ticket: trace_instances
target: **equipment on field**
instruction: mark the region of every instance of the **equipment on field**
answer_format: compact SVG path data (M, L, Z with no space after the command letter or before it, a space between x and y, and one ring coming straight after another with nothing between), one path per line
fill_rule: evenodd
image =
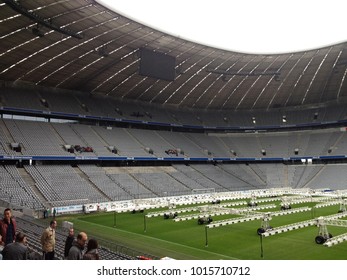
M345 199L341 199L340 204L340 208L338 212L339 213L345 212L346 210L346 200Z
M270 219L271 221L272 219L271 213L264 213L262 220L261 227L257 229L257 234L260 235L268 230L271 230L272 228L269 223Z
M281 206L281 210L286 210L291 209L291 205L290 200L287 196L283 196L282 199Z
M201 225L205 224L209 224L214 220L210 217L212 216L209 216L205 217L200 217L198 220L198 224Z
M178 213L176 212L170 212L166 213L162 216L164 216L164 219L173 219L177 217L178 215Z

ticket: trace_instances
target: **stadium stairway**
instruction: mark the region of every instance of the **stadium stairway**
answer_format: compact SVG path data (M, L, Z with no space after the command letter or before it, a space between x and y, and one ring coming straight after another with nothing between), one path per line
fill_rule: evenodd
M20 175L26 184L31 187L34 192L38 197L43 204L48 208L48 205L51 205L44 197L37 187L36 186L35 182L31 175L27 172L25 168L18 168L18 171Z
M96 184L91 181L89 177L78 167L73 167L74 171L81 177L91 185L95 190L101 194L108 200L112 201L113 198L111 198L101 190L100 189Z

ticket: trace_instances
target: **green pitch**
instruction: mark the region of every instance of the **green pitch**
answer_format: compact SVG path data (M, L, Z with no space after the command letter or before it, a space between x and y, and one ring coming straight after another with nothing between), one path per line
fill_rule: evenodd
M144 216L150 212L160 211L164 209L159 210L146 210L142 213L93 213L84 215L59 217L60 220L68 220L74 223L75 231L85 231L91 236L112 242L134 250L159 257L167 256L176 259L187 260L206 259L204 260L223 259L260 260L342 260L347 259L347 241L330 247L316 244L315 239L318 233L318 227L312 226L262 238L256 233L261 224L261 220L252 221L206 229L204 225L198 225L197 219L175 222L171 219L164 219L163 216L149 218ZM270 223L271 227L276 227L327 215L337 214L340 206L336 205L327 207L315 209L311 211L273 217ZM329 232L334 236L347 232L347 228L341 227L328 226ZM213 216L213 222L240 216L234 215ZM316 203L307 203L293 206L291 208L307 206L312 207ZM272 211L278 211L280 207L278 203Z

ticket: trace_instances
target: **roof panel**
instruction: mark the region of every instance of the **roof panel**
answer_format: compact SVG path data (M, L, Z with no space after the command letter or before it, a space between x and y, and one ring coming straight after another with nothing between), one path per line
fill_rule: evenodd
M191 108L240 110L247 109L263 109L314 104L344 98L346 94L347 43L305 52L270 55L257 55L237 53L209 47L171 36L138 23L105 8L93 1L80 0L72 1L58 1L40 0L38 1L21 1L20 3L28 12L34 12L43 19L43 23L18 13L7 5L0 5L0 54L1 58L0 79L7 81L22 81L49 87L54 87L96 93L102 95L162 105L172 105ZM139 75L138 71L140 59L137 51L143 47L174 56L176 60L176 81L165 81ZM81 39L70 35L83 34ZM52 31L50 24L60 28ZM69 34L64 33L65 29L73 33Z

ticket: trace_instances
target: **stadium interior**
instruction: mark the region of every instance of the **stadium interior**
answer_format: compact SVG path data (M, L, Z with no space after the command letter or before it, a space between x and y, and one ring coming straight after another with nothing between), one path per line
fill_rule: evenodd
M217 193L251 191L279 188L346 191L347 156L347 42L303 52L269 55L236 53L202 45L168 35L116 13L91 0L57 1L40 0L32 1L2 0L0 4L0 162L0 208L13 208L20 228L30 236L31 246L40 253L40 244L34 242L46 223L42 218L43 210L76 206L82 213L82 205L190 195L196 191L212 190ZM130 259L147 252L123 254L122 243L115 246L103 241L102 259ZM65 230L58 231L58 258L62 258ZM64 214L75 213L67 210Z

